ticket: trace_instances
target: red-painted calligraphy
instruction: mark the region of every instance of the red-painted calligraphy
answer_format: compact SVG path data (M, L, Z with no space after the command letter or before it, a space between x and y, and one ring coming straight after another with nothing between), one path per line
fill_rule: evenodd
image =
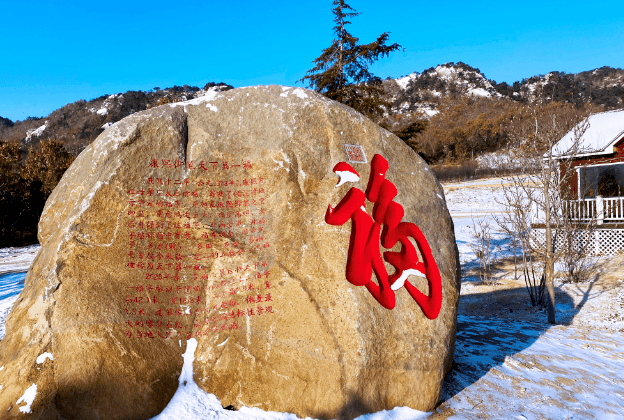
M387 160L378 154L373 157L366 193L355 187L351 188L335 209L329 204L325 217L326 223L333 225L342 225L351 219L351 235L346 270L346 279L355 286L365 286L374 298L385 308L392 309L396 306L395 291L404 287L420 307L427 318L434 319L438 316L442 302L442 286L440 273L425 236L415 224L401 221L405 213L403 207L394 200L398 192L396 186L384 177L389 167ZM347 182L355 182L359 180L359 175L348 163L340 162L334 168L334 172L341 177L337 187ZM429 293L425 295L407 280L410 275L425 277L428 281ZM380 241L383 248L390 249L400 242L400 252L387 251L383 253L383 259L379 248ZM366 199L374 203L372 218L365 210ZM384 264L384 260L395 268L395 273L389 275ZM421 261L413 243L418 247L422 261ZM377 279L377 284L372 279L373 271Z

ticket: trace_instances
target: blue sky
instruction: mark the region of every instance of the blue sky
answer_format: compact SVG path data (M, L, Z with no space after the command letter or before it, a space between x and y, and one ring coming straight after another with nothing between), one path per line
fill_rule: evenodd
M32 116L44 116L67 103L130 90L146 90L187 84L201 87L209 81L228 83L236 87L258 84L278 84L293 85L312 67L311 63L332 40L331 0L269 1L110 1L103 2L67 1L63 4L28 0L0 0L2 52L0 56L0 116L16 120ZM490 79L510 82L550 71L578 72L604 66L624 68L624 1L546 2L393 1L384 6L377 0L349 0L349 4L361 13L348 29L365 44L384 31L391 31L390 41L399 43L406 49L374 65L372 71L382 78L397 77L450 61L461 61L478 68Z

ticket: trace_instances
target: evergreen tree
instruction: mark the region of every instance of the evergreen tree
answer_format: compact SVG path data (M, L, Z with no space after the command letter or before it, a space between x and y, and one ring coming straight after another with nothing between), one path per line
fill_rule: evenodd
M373 42L364 45L358 44L359 39L350 34L346 29L346 25L352 23L347 20L360 14L342 0L334 0L332 9L335 25L333 29L336 37L329 48L324 49L322 54L313 61L315 67L308 71L300 81L309 83L310 87L329 98L350 106L372 118L377 118L384 111L383 107L389 107L390 103L384 100L384 93L381 79L368 71L368 66L384 56L388 56L391 52L401 49L400 45L396 43L387 46L389 32L384 32Z

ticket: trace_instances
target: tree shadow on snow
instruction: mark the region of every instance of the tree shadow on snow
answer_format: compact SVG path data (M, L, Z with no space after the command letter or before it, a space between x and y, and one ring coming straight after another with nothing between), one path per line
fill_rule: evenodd
M490 274L494 281L496 277L507 274L508 270L505 266L509 265L513 265L514 260L512 248L507 237L500 238L496 237L490 240L489 246L490 260L491 258ZM462 262L461 267L462 279L480 281L480 268L481 258L474 256L474 258ZM521 255L518 255L519 250L516 250L516 257L519 262Z
M512 289L491 290L485 293L463 294L460 299L457 335L453 368L444 381L440 403L449 399L478 380L494 367L503 364L506 358L527 349L544 333L553 325L547 324L547 313L545 307L531 307L528 293L523 286ZM592 296L593 283L599 279L594 278L576 304L571 296L560 288L556 288L557 325L569 325L581 309Z
M21 292L24 287L26 272L12 272L8 273L0 274L0 301L4 300L17 295Z

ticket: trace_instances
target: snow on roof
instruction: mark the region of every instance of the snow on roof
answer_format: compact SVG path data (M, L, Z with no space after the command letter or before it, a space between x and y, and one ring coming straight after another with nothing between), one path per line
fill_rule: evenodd
M624 110L616 110L593 114L588 119L589 125L587 129L580 138L580 142L578 146L576 156L599 155L613 153L613 145L624 137ZM581 122L574 129L569 132L552 148L555 155L567 155L574 145L575 130L583 123Z

